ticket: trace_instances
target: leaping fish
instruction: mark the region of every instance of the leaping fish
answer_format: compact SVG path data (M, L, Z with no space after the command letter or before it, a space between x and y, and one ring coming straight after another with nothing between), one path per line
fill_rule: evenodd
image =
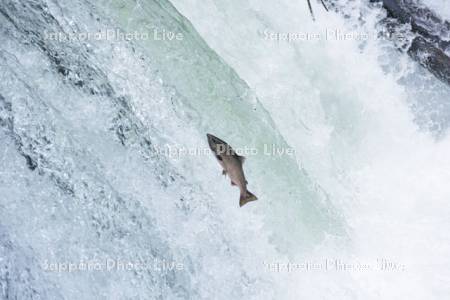
M257 200L257 197L247 190L247 181L244 174L243 168L243 164L245 159L243 156L239 156L227 143L211 134L207 134L208 143L212 151L223 169L222 174L224 175L228 175L231 180L231 184L238 187L240 190L240 198L239 203L240 207L251 201Z

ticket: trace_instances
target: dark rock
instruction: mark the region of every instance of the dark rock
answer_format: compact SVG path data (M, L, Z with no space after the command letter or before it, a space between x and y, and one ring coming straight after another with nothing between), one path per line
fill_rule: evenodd
M442 20L426 7L422 6L411 0L382 0L383 6L388 11L388 16L395 19L404 24L410 24L412 31L418 35L413 41L407 52L410 56L431 72L435 76L442 81L450 85L450 59L445 52L450 49L450 22ZM440 36L448 35L448 39L444 39ZM371 2L382 2L375 0L371 0Z
M450 58L441 50L426 40L422 37L416 37L413 41L408 51L408 54L422 65L427 68L430 72L438 78L450 85Z

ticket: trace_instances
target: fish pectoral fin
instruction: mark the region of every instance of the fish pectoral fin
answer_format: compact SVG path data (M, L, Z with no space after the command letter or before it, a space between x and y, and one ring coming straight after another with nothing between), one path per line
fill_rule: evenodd
M245 160L245 157L243 156L241 156L236 153L235 152L233 156L241 162L241 164L243 164Z
M242 165L245 161L245 157L243 156L236 155L238 159L241 163Z
M223 170L222 173L222 175L227 175L227 174L226 170Z

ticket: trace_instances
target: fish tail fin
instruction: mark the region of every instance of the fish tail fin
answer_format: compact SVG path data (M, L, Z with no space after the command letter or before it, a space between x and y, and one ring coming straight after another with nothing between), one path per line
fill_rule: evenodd
M241 207L247 203L253 201L257 200L258 198L253 194L247 190L245 194L241 194L240 198L240 202L239 203L240 207Z

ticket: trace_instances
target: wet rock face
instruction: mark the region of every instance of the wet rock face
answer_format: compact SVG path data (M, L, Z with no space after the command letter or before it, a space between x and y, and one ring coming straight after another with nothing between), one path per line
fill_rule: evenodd
M408 51L408 54L429 70L433 74L438 78L450 85L450 58L441 50L425 40L423 37L416 37L413 41Z
M450 50L450 22L441 19L437 16L429 9L411 0L373 0L370 2L382 2L384 7L387 11L389 17L397 19L401 23L407 23L411 24L411 29L418 35L413 41L408 51L409 55L427 69L440 80L450 85L450 60L449 56Z
M397 19L402 23L410 23L413 31L421 35L425 38L436 43L444 52L450 45L450 24L448 21L440 19L436 14L426 7L420 5L414 1L408 0L383 0L383 6L387 9L389 16Z

